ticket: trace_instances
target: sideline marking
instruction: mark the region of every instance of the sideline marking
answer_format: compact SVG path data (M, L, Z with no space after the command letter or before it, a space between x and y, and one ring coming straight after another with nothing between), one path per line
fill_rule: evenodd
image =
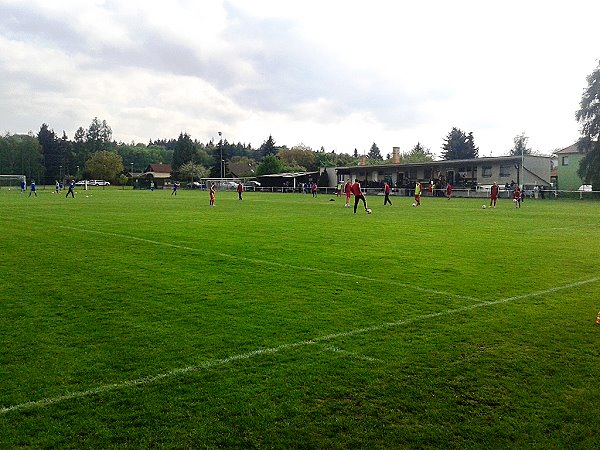
M404 325L432 318L465 312L479 308L505 303L573 288L600 281L600 276L590 279L531 293L514 296L492 301L488 301L439 312L427 314L407 319L352 330L345 332L334 333L313 339L282 345L275 347L259 349L225 358L206 362L199 365L176 369L162 374L143 377L133 380L101 386L91 389L19 404L0 408L0 416L11 412L45 407L69 400L87 397L106 392L130 387L148 385L158 381L192 372L198 372L219 366L223 366L233 362L247 360L259 356L279 353L286 350L324 343L340 338L395 328Z
M468 296L432 289L425 288L391 280L384 280L351 273L346 273L323 269L308 267L303 267L279 262L241 256L236 256L224 253L197 249L192 247L147 239L124 234L85 229L67 226L59 226L59 228L86 233L117 237L151 244L189 251L196 253L209 254L225 258L278 267L289 269L304 271L310 271L343 277L347 277L367 281L393 285L421 292L452 297L475 302L481 302L482 300L476 297Z

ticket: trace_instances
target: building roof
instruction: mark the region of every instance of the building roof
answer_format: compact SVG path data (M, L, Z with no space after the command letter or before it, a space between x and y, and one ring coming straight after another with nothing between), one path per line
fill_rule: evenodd
M162 174L166 173L170 174L172 172L172 168L170 164L157 163L155 164L149 164L145 172L164 173Z
M263 175L257 178L294 178L303 176L308 175L319 174L319 171L315 171L313 172L292 172L273 174Z
M488 163L507 163L520 162L522 157L520 154L515 156L486 157L482 157L467 159L446 160L412 163L410 162L406 163L370 165L349 166L343 167L335 167L339 170L355 170L359 167L361 170L368 169L387 169L395 167L412 167L416 168L425 167L446 166L451 165L456 166L473 164L480 165ZM525 158L543 158L550 159L550 156L525 155Z
M575 144L573 144L556 152L556 154L568 154L581 153L578 148L578 146L576 142Z

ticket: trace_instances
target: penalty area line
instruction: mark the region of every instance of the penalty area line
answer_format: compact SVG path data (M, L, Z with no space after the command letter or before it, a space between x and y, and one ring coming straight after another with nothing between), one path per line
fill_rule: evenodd
M570 289L600 281L600 277L580 281L535 292L470 305L392 322L327 335L313 339L301 341L269 348L263 348L221 359L210 361L194 366L176 369L165 373L143 377L127 381L105 385L90 389L18 404L0 408L0 415L36 408L43 408L66 401L88 397L108 392L127 388L152 384L162 380L193 372L198 372L240 361L247 360L264 355L276 354L291 349L306 347L311 345L322 344L341 338L391 329L416 322L447 315L458 314L476 309L557 292ZM327 350L334 351L340 351L335 347L330 346Z

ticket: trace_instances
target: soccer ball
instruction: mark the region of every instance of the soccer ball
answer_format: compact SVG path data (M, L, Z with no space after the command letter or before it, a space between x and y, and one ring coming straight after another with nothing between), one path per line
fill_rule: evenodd
M371 214L372 212L373 211L369 208L367 208L366 211L367 214Z
M413 202L412 205L412 207L416 207L416 203Z
M482 207L482 209L486 209L486 205L484 205L486 204L482 205L481 209Z

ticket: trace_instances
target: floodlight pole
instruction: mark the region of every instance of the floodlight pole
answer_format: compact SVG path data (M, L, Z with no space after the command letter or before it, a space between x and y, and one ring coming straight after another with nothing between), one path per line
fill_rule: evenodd
M220 144L219 142L220 149L220 177L222 180L223 176L223 145L222 132L220 131L219 130L218 134L220 137Z
M524 191L524 148L522 148L521 151L521 175L522 191Z

